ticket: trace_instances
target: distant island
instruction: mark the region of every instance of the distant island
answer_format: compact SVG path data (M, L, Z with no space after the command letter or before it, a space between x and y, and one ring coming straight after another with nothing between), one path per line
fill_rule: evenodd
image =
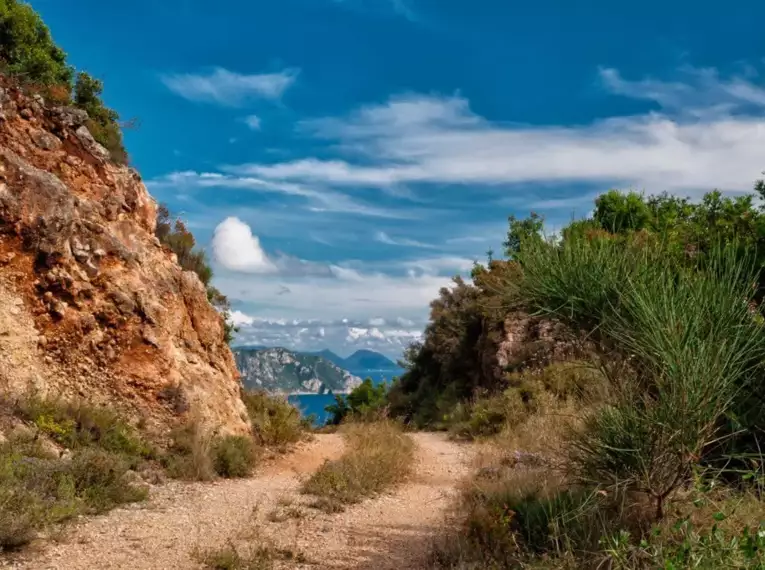
M371 374L377 380L384 378L388 380L401 372L394 362L383 355L369 350L360 350L345 359L329 350L313 352L299 352L280 347L274 348L255 346L232 348L243 385L248 389L261 389L273 394L294 395L325 394L346 394L361 383L362 379Z

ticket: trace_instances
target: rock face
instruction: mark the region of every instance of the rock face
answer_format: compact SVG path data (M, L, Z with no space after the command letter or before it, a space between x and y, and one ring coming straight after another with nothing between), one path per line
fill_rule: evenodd
M248 389L261 389L276 394L300 394L347 393L360 384L361 379L340 368L333 363L319 356L295 353L283 348L257 349L240 348L234 350L238 367L242 374L242 381Z
M242 432L248 428L233 356L224 340L222 318L207 300L205 287L194 273L181 270L170 250L164 249L154 235L157 208L136 171L110 162L108 152L93 139L84 123L88 115L77 109L45 108L38 97L29 97L14 87L0 87L0 385L5 392L18 393L30 389L112 405L160 432L181 420L175 407L163 397L171 386L184 396L203 422L227 432Z

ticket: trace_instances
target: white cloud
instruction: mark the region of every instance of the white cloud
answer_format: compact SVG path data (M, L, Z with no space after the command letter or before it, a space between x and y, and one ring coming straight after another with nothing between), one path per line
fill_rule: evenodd
M385 319L378 317L376 317L369 320L370 327L371 326L378 327L382 327L386 325L386 323Z
M206 74L182 73L161 75L162 82L173 92L189 100L197 102L212 103L229 106L240 106L253 99L279 99L283 94L296 80L299 71L292 69L286 69L276 73L254 74L242 74L218 67Z
M234 325L238 327L243 326L250 326L254 324L255 320L254 318L238 310L235 310L230 313L229 318Z
M757 107L765 107L765 89L755 85L743 78L737 77L727 80L720 78L716 69L682 68L682 74L688 81L667 82L650 78L633 81L625 80L617 70L610 68L600 68L599 73L604 85L613 93L633 98L655 101L664 109L699 116L721 114L750 105Z
M215 260L226 269L243 272L268 274L278 272L277 267L268 257L263 249L257 236L253 234L250 227L236 217L229 217L218 225L215 230L212 242L212 248Z
M332 277L336 275L332 267L326 264L304 260L281 253L268 255L262 247L258 236L253 234L250 226L238 218L234 217L228 217L215 228L211 246L215 261L224 268L232 272L268 275ZM289 288L281 284L275 294L280 296L293 291Z
M201 190L219 188L235 191L239 190L266 193L275 193L299 197L306 201L305 207L313 212L332 212L393 219L406 219L411 217L410 213L377 207L352 198L344 194L323 188L308 187L303 184L270 180L248 175L239 175L230 173L216 172L175 171L148 181L147 185L152 192L171 189L180 192L186 192L197 189ZM226 170L236 170L234 167Z
M258 131L261 130L262 122L260 118L256 115L250 115L246 117L245 116L244 121L248 127L252 130Z
M310 136L336 141L338 148L363 160L322 160L310 157L268 165L250 164L240 169L268 180L384 187L397 184L478 184L488 186L535 182L585 182L631 186L658 192L665 190L695 193L717 187L724 191L746 191L761 171L765 145L765 90L740 77L723 81L712 71L689 73L690 83L671 83L654 80L626 81L615 70L605 69L600 72L604 83L613 93L657 101L666 112L605 119L588 125L547 127L495 124L473 113L467 100L459 96L441 97L413 94L394 97L383 104L366 106L345 118L328 118L304 122L301 128Z
M393 238L383 231L380 231L375 234L375 240L384 244L405 247L411 247L432 249L435 246L415 240L407 238Z

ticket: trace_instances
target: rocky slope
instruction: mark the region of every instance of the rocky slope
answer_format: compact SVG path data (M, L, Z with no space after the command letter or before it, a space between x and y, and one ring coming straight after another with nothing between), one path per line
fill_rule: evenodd
M240 348L234 350L237 365L242 375L242 382L248 389L263 389L271 393L283 394L310 393L321 394L330 392L335 393L345 393L362 383L360 379L319 356L295 353L284 348L256 349Z
M40 96L29 96L0 77L0 315L0 385L5 393L21 393L31 388L55 395L74 396L118 407L135 419L142 418L147 427L162 431L177 422L180 415L195 410L204 422L235 433L247 429L246 413L238 395L240 386L232 353L224 341L222 318L207 301L205 288L194 273L182 271L172 253L155 239L156 205L135 170L111 163L108 151L95 142L84 124L88 116L81 110L47 106Z

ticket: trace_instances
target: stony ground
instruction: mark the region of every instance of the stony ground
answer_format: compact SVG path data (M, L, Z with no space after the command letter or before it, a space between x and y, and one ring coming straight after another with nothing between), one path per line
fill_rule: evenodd
M472 452L470 447L450 442L441 434L419 433L411 435L417 444L416 468L410 481L390 493L353 506L341 513L326 514L306 506L310 498L300 495L300 483L326 460L342 455L343 442L340 436L332 434L319 435L293 452L266 465L253 478L209 483L172 483L156 488L148 502L113 511L101 517L87 518L25 551L23 555L0 563L0 567L30 570L111 570L116 569L147 570L198 569L193 552L224 546L229 541L244 549L268 544L293 554L304 562L281 561L278 567L374 570L424 568L429 542L441 526L457 485L470 468Z

